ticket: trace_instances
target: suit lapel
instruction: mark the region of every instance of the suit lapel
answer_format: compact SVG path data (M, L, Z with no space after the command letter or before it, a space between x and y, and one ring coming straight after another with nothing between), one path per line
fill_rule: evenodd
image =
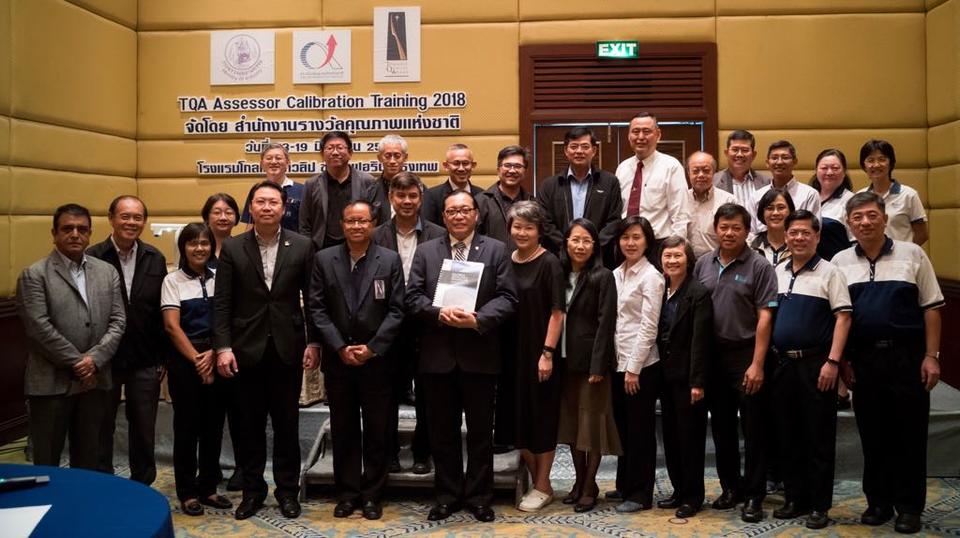
M338 251L334 256L333 263L334 276L337 282L339 289L345 298L344 290L347 290L349 285L349 260L343 258L342 251ZM346 301L348 309L352 306Z
M280 234L278 238L277 250L277 254L274 267L273 278L273 283L276 283L287 256L287 252L290 248L287 240L286 239L287 230L281 228Z
M82 300L82 296L68 269L64 264L58 252L55 250L50 256L51 263L53 264L54 270L74 292L79 299L87 306L85 302ZM88 271L84 270L84 277L89 284Z
M146 254L146 250L142 242L138 239L136 241L137 249L134 267L134 273L131 285L130 296L138 296L139 289L143 284L143 260Z
M482 257L485 246L485 241L483 241L483 235L475 234L467 256L467 261L477 262Z
M247 237L243 242L243 247L254 266L260 278L261 282L265 284L265 279L262 258L260 254L260 250L256 240L255 231L250 230Z
M362 304L372 284L374 275L376 275L380 265L379 254L373 252L373 245L371 245L367 252L366 266L363 272L363 278L361 282L357 299L357 307Z
M388 239L388 247L395 252L399 252L397 237L397 227L395 218L391 218L389 222L389 227L390 233Z
M581 291L582 291L583 285L585 278L579 278L578 278L571 296L570 300L567 305L567 311L569 312L571 305L573 305Z

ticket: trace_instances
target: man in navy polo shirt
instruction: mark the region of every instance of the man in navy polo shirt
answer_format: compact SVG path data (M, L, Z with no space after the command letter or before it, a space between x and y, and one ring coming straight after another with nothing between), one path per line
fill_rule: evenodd
M941 320L938 309L945 304L933 268L925 252L916 244L889 239L884 232L887 222L883 199L872 192L860 192L846 203L847 224L859 244L837 254L832 261L845 273L854 309L848 348L848 358L853 368L843 368L844 381L855 391L855 411L864 457L863 489L869 506L860 518L862 523L876 527L891 520L895 508L898 514L895 529L902 533L916 533L922 528L920 516L925 506L927 444L930 392L940 379L939 353Z
M772 324L772 310L777 304L777 284L773 267L759 254L747 247L746 241L751 222L750 213L740 205L729 203L719 207L714 217L714 225L719 244L717 250L699 257L692 276L711 291L714 308L714 322L718 354L705 391L711 416L711 423L717 458L717 470L724 493L712 503L714 508L724 510L732 508L742 499L746 500L742 512L744 522L758 522L763 519L762 503L766 493L765 429L763 408L766 404L765 391L761 391L764 380L764 362L768 350ZM740 478L740 455L738 431L738 412L744 435L745 476Z
M772 337L773 348L778 361L771 383L772 404L778 421L785 487L785 504L772 512L777 519L792 519L808 513L806 527L821 530L830 522L827 515L832 503L836 434L837 381L841 359L851 322L851 303L844 274L836 267L815 253L820 237L820 221L812 212L800 208L786 218L786 242L791 254L791 260L775 268L779 287L778 304Z

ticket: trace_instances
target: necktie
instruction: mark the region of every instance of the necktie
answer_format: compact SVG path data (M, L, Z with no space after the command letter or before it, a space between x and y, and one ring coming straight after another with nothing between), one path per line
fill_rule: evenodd
M628 201L627 213L626 216L631 216L638 215L639 213L642 185L642 180L643 162L638 160L638 164L636 170Z
M465 261L466 257L465 252L466 247L465 243L461 241L455 244L454 247L455 251L454 258L457 261Z

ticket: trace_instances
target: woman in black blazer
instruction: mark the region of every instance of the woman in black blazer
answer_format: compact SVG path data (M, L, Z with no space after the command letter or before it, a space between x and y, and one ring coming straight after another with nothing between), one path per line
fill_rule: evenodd
M671 236L662 243L661 262L667 285L664 295L659 324L658 347L662 367L661 396L664 451L668 474L675 491L670 497L657 503L660 508L677 508L676 515L679 519L693 517L700 509L704 500L704 451L706 432L706 407L703 400L708 367L708 358L713 332L713 310L710 292L690 275L696 260L690 244L683 237Z
M561 397L558 442L569 444L576 474L575 484L563 502L575 505L575 511L584 512L594 509L599 490L595 477L603 454L621 454L621 448L612 409L611 376L615 358L614 341L617 314L616 285L613 274L603 266L598 233L594 223L582 218L573 220L565 234L561 260L567 280L566 294L567 312L559 352L565 358L566 370Z

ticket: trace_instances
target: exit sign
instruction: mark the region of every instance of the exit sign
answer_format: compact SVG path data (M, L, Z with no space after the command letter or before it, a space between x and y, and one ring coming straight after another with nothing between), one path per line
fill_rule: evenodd
M603 59L634 59L638 58L638 42L634 41L599 41L597 44L597 57Z

